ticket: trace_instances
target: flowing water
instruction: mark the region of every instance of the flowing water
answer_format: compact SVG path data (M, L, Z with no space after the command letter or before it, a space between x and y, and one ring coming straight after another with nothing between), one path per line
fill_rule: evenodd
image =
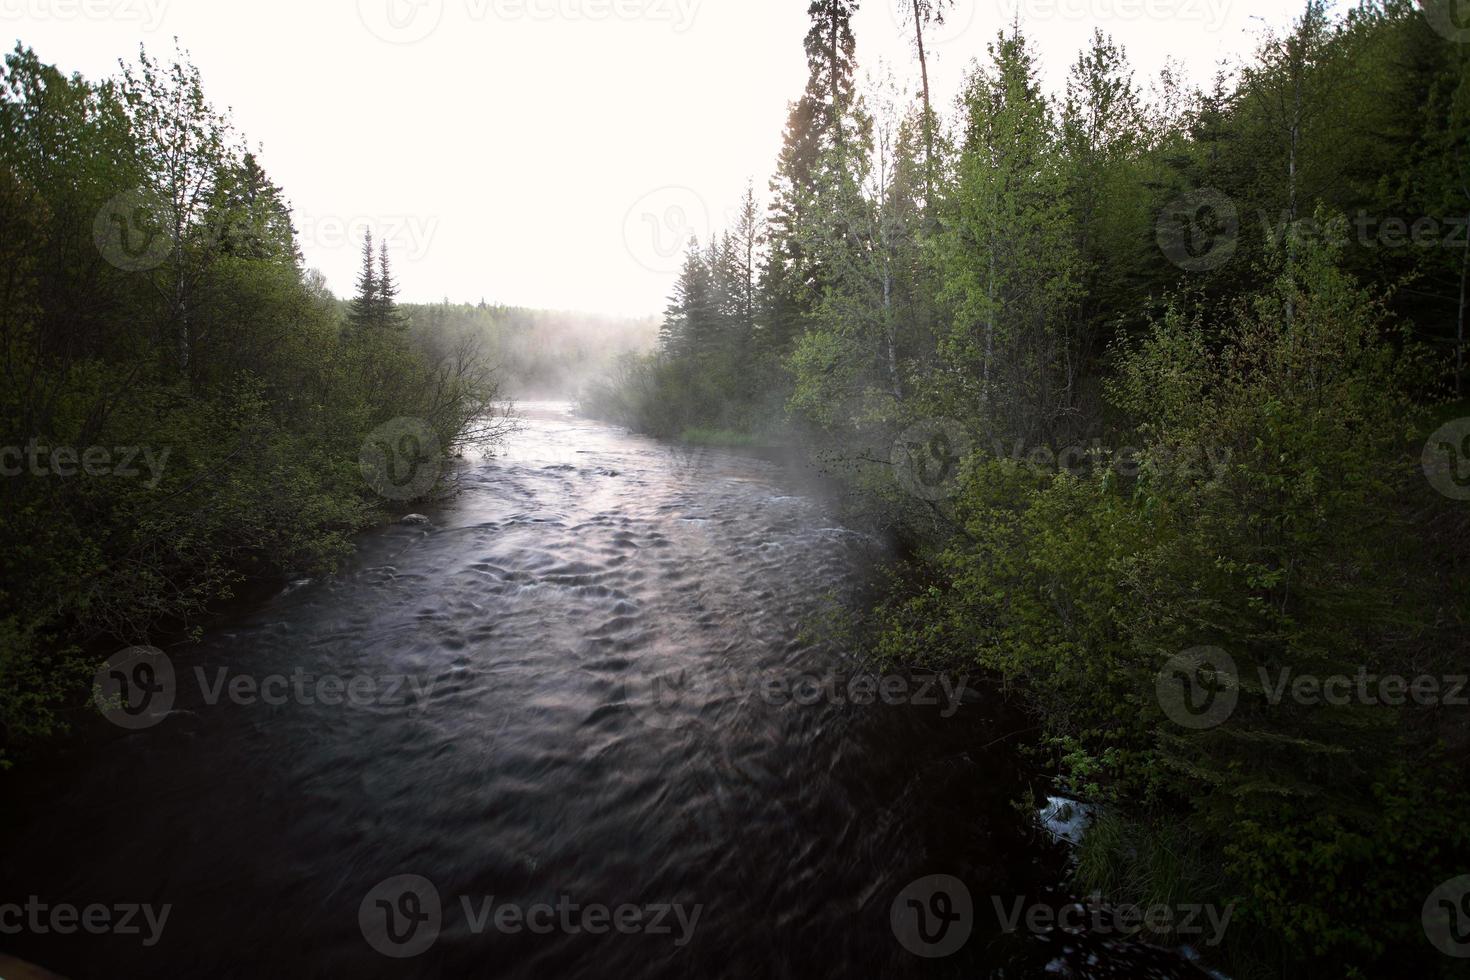
M893 680L892 696L856 697L846 683L863 672L821 625L865 588L882 544L837 522L820 485L792 468L742 454L674 449L542 404L523 407L525 422L500 455L463 463L460 493L428 515L431 523L369 532L341 575L294 586L211 629L202 643L168 649L175 676L172 711L134 732L97 722L54 760L12 779L0 856L0 902L170 907L161 931L126 933L26 929L0 938L0 949L72 976L899 977L907 976L1170 975L1151 954L1098 938L1004 932L997 909L1048 896L1066 856L1014 802L1034 788L1010 745L1027 725L974 680L961 698L919 674ZM821 695L794 681L837 678ZM964 898L940 874L965 883Z

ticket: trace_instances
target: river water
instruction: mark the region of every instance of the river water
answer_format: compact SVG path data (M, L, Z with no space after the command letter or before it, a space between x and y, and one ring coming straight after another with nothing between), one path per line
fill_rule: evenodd
M175 674L172 709L129 731L95 718L55 759L11 778L0 857L0 902L107 907L113 924L135 903L168 916L161 927L59 934L52 918L0 938L0 949L74 977L158 976L485 977L773 977L1171 975L1158 959L1107 939L1005 931L998 910L1050 899L1067 855L1016 802L1037 788L1009 745L1027 724L972 679L964 696L919 674L887 679L888 694L863 697L862 670L823 627L833 610L863 594L882 544L840 524L819 484L790 468L744 454L677 449L573 416L565 405L534 404L501 454L463 463L460 493L427 514L431 523L369 532L339 576L295 585L214 627L200 643L167 650Z

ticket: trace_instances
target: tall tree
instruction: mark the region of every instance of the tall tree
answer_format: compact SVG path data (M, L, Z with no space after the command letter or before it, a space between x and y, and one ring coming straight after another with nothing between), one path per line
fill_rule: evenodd
M821 106L819 132L825 135L829 145L840 149L845 141L843 124L854 97L855 41L851 21L859 6L858 0L813 0L809 8L812 24L805 41L810 73L806 95L814 104Z
M350 304L347 319L352 330L360 336L373 327L377 321L379 281L372 233L369 228L365 232L361 254L362 262L356 286L357 292Z
M380 328L393 329L402 327L405 323L398 310L396 299L400 290L394 279L391 270L387 243L384 239L379 244L378 271L375 301L376 323Z
M159 290L166 298L176 364L180 373L192 378L194 339L191 317L191 300L217 251L204 218L223 178L241 152L232 125L206 99L200 74L180 50L171 64L161 64L141 49L137 68L122 62L121 89L149 187L154 191L150 208L170 241L167 257L155 274Z
M1025 38L1015 29L990 45L990 62L970 77L965 96L965 135L951 212L940 248L955 318L941 343L941 355L952 368L937 379L956 410L968 413L994 437L1034 439L1052 436L1055 423L1069 412L1073 396L1060 327L1074 316L1078 287L1076 249L1065 191L1065 174L1050 107L1040 89L1035 62Z
M855 40L850 21L858 6L857 0L814 0L808 9L812 24L804 42L810 75L803 95L791 108L776 170L770 185L769 246L762 281L771 351L785 352L801 332L803 320L822 293L822 274L802 249L806 218L813 210L820 166L845 166L846 144L843 127L854 96Z
M921 72L923 117L922 122L925 150L924 186L927 202L932 203L935 173L934 120L931 98L928 64L924 41L924 29L931 23L943 25L945 8L953 6L955 0L898 0L906 16L912 16L917 54Z

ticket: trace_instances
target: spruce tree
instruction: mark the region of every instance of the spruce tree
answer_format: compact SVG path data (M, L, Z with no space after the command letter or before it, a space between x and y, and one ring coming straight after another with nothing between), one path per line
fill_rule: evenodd
M348 323L353 332L360 335L373 326L376 321L379 284L375 263L372 233L370 229L365 232L362 250L362 264L357 283L357 294L350 304L348 315Z
M812 213L819 172L825 159L843 167L847 151L842 122L854 100L855 41L850 21L858 6L856 0L815 0L808 9L813 23L804 43L809 65L809 80L803 96L791 108L771 190L769 250L762 278L763 305L766 309L768 346L778 354L789 350L822 290L823 277L802 248L808 214Z
M392 276L388 254L387 244L384 240L379 247L379 270L375 308L376 312L375 323L382 328L401 328L405 323L395 304L399 289Z

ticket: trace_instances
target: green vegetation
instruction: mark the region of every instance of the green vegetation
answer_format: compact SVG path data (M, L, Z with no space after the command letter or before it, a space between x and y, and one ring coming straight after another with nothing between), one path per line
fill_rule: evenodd
M917 552L875 613L876 653L903 663L991 670L1031 706L1042 726L1041 761L1066 789L1104 805L1104 815L1079 854L1077 885L1116 900L1238 903L1225 949L1212 952L1236 976L1437 975L1452 963L1425 941L1420 908L1435 885L1468 869L1467 707L1443 700L1356 694L1338 702L1280 687L1279 678L1386 677L1447 679L1470 672L1469 510L1431 488L1419 466L1426 437L1442 421L1463 416L1463 340L1470 281L1470 49L1449 40L1408 0L1365 1L1336 21L1314 0L1285 35L1264 34L1255 58L1193 92L1168 71L1144 93L1120 49L1099 32L1073 64L1060 98L1041 90L1034 49L1017 29L1000 34L974 69L949 120L880 84L861 91L853 83L852 0L815 0L807 46L812 81L791 112L764 222L750 201L732 233L688 251L656 354L628 360L588 401L588 408L662 436L705 427L807 434L851 475L871 515L901 527ZM1194 686L1237 701L1209 724L1180 723L1161 693L1179 670ZM948 465L949 491L916 493L894 444L926 424L919 449Z
M301 264L288 205L224 117L209 106L195 68L143 57L112 80L96 83L63 74L21 47L7 57L0 87L0 306L0 495L0 752L65 730L68 713L86 703L93 671L117 647L193 628L209 606L243 580L326 571L350 549L352 532L379 517L385 502L373 493L359 461L378 427L395 419L416 419L422 465L436 468L467 440L494 440L496 382L470 339L435 334L398 310L388 252L366 243L358 297L343 305Z

